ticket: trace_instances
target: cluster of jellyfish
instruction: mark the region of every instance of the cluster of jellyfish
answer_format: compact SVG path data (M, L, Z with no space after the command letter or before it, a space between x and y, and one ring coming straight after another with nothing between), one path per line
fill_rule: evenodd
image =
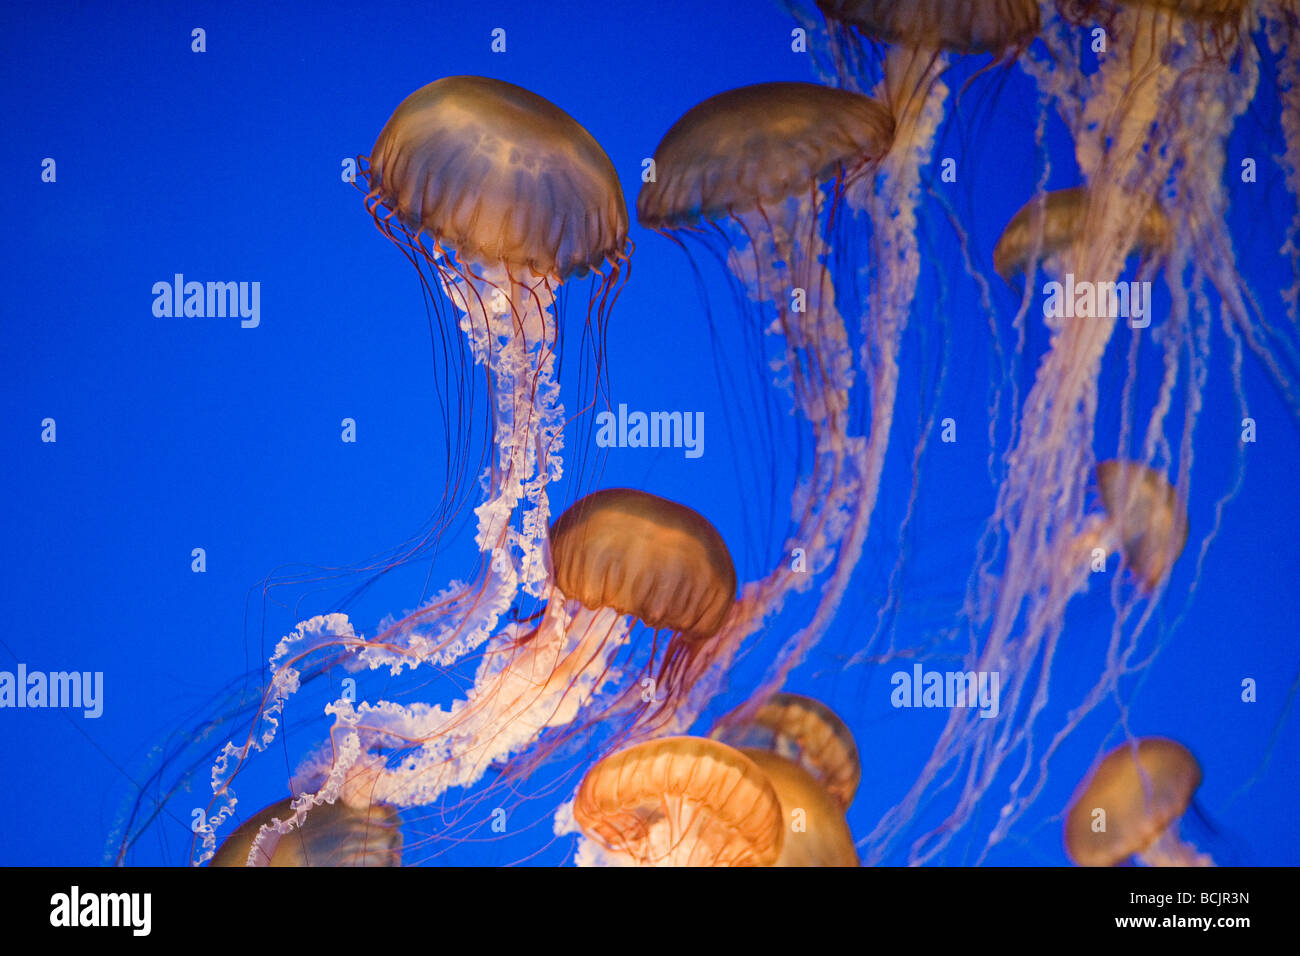
M741 318L754 382L798 431L798 478L766 572L741 581L726 541L706 516L645 489L594 489L553 510L550 496L562 475L565 426L594 408L606 375L603 340L633 259L627 208L612 161L576 119L534 93L495 79L450 76L420 88L396 107L363 164L365 210L416 270L424 293L470 361L457 371L487 385L489 415L475 521L476 566L413 610L364 634L340 611L303 620L269 656L265 681L207 764L212 795L190 842L195 865L398 865L428 858L439 827L481 810L559 755L590 754L580 779L562 777L549 794L556 833L575 834L576 862L589 865L832 865L936 861L985 800L998 805L978 858L1003 840L1044 789L1047 763L1088 714L1149 660L1141 640L1188 540L1193 438L1213 327L1260 359L1295 409L1295 290L1284 291L1293 325L1272 325L1238 275L1226 224L1225 141L1267 70L1279 84L1288 190L1300 187L1300 107L1295 7L1282 0L964 0L820 0L790 8L816 52L822 83L776 82L723 91L688 110L662 137L635 207L640 225L681 248L697 272L721 268ZM1018 301L1010 324L990 323L996 348L1021 359L1038 277L1114 284L1127 274L1164 283L1169 309L1128 344L1117 446L1098 447L1098 381L1118 320L1044 317L1049 341L1026 390L1009 373L993 390L990 467L997 491L953 632L966 671L999 671L1004 703L993 719L953 708L920 771L872 831L854 836L845 818L863 776L853 732L826 704L783 689L840 612L884 493L914 505L913 489L883 488L907 332L924 274L925 177L946 112L961 108L948 86L954 64L975 60L970 87L1021 69L1073 140L1079 185L1057 191L1031 182L984 270ZM1127 738L1094 766L1063 813L1066 854L1079 865L1210 863L1178 831L1202 772L1182 744L1125 732ZM1112 556L1110 642L1098 655L1095 687L1057 727L1042 724L1068 605ZM293 774L290 793L254 814L235 795L242 773L272 752L306 686L363 685L322 703L329 730ZM596 369L596 387L565 410L557 367L574 301L585 302L580 347ZM701 734L701 715L728 690L732 664L773 628L781 628L762 679ZM453 702L425 696L431 680L473 660ZM1109 52L1085 65L1083 35L1103 23ZM949 802L939 826L917 828L918 814L940 792ZM1156 391L1140 404L1136 382L1155 368ZM855 651L854 664L873 659L872 634ZM143 798L130 822L159 815ZM807 561L797 572L785 558L796 547ZM119 861L140 831L128 825Z

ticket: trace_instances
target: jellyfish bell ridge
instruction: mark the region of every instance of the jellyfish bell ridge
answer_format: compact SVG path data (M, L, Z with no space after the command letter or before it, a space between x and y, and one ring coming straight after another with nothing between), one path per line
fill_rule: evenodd
M893 139L893 121L887 109L870 98L849 91L799 82L771 82L724 91L693 107L674 124L655 150L656 180L643 186L638 201L638 219L648 228L669 229L733 214L740 214L798 195L834 178L842 168L850 178L865 173L888 151Z
M427 233L441 246L450 247L463 263L496 264L562 280L573 274L582 275L622 256L627 243L628 214L618 177L608 156L590 134L563 110L534 93L502 81L476 76L455 76L434 81L405 98L382 129L369 157L369 192L413 234Z

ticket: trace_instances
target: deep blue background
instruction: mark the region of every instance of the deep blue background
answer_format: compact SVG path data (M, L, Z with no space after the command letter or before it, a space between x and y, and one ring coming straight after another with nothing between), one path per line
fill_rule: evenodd
M808 58L789 51L791 20L777 5L661 2L642 4L418 3L291 12L250 4L138 4L113 12L60 3L11 9L0 47L3 281L0 285L0 622L0 668L103 670L106 714L96 722L52 711L0 711L0 863L98 863L152 749L233 678L259 664L294 614L262 607L250 590L282 564L351 566L413 535L438 499L443 466L425 311L411 267L375 232L339 163L368 149L393 107L412 90L443 75L482 74L521 84L554 101L585 125L611 156L634 207L642 162L673 121L694 103L727 88L773 79L814 80ZM1295 715L1284 720L1266 774L1233 797L1259 770L1300 663L1295 620L1300 439L1270 382L1248 356L1245 385L1261 438L1247 453L1247 478L1210 550L1187 619L1171 634L1128 714L1134 732L1173 735L1194 749L1206 773L1200 804L1251 863L1300 863L1300 822L1292 811L1300 773ZM868 553L834 632L790 684L831 704L852 726L864 757L863 785L849 821L860 838L906 789L941 725L942 714L890 710L888 670L840 669L873 626L896 554L922 395L945 339L952 355L938 407L959 420L959 443L927 452L898 643L917 643L952 620L993 495L985 472L988 331L950 234L933 208L931 262L953 285L923 288L905 363L897 431ZM669 242L633 224L634 272L609 328L612 399L633 408L705 411L706 455L689 461L676 451L616 450L605 459L600 484L642 486L705 512L742 556L761 550L735 496L737 469L771 469L724 426L736 405L718 384L713 345L686 260ZM1030 82L1014 70L969 99L937 151L960 158L960 182L946 187L985 271L999 230L1033 191L1035 98ZM1244 154L1260 158L1261 183L1232 189L1237 248L1269 317L1283 322L1276 289L1291 279L1275 252L1293 205L1268 157L1280 148L1268 89L1233 139L1229 168ZM1113 707L1088 720L1054 762L1048 790L995 862L1062 864L1059 811L1116 721ZM1217 329L1193 478L1192 542L1209 531L1214 500L1230 485L1239 419ZM261 327L244 331L234 319L155 319L150 286L179 272L192 279L261 281ZM1074 603L1052 712L1057 715L1090 684L1109 628L1103 587ZM570 843L548 843L545 825L458 852L460 862L565 861ZM383 581L351 609L359 629L416 603L428 566ZM183 831L175 822L171 839L141 842L137 862L184 862ZM760 648L746 660L716 711L738 704L767 661ZM1167 598L1173 618L1195 570L1185 556ZM1068 151L1056 133L1053 186L1072 184ZM250 806L274 800L284 766L270 767ZM724 337L727 295L714 269L711 291ZM451 556L433 571L435 584L466 573ZM1241 678L1259 681L1259 704L1239 703ZM343 417L359 421L357 444L338 440ZM207 548L208 573L191 573L191 548ZM492 28L507 29L508 53L489 52ZM207 29L207 53L190 53L190 29ZM58 420L58 444L40 443L44 417ZM58 183L40 182L42 158L58 160ZM998 286L1003 321L1015 300Z

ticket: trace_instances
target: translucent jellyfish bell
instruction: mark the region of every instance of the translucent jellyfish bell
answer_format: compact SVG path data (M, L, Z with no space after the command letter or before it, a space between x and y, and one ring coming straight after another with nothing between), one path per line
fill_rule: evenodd
M1179 837L1178 824L1201 781L1201 770L1196 760L1184 746L1167 738L1149 737L1119 746L1102 760L1074 797L1067 811L1064 835L1067 854L1079 866L1114 866L1134 857L1149 866L1210 866L1214 861Z
M994 266L999 275L1009 283L1017 272L1030 274L1038 261L1051 261L1068 251L1088 234L1087 217L1089 213L1088 192L1083 186L1048 192L1026 203L1013 217L1004 230L994 250ZM1140 223L1134 249L1144 255L1157 255L1169 246L1170 228L1166 215L1159 206L1152 204Z
M587 837L601 845L620 862L646 866L717 866L772 865L781 855L783 833L780 801L768 778L753 759L719 742L697 737L667 737L634 745L601 760L583 778L573 805L574 819Z
M259 843L253 865L276 867L323 867L330 866L393 867L401 865L402 837L398 813L390 807L377 805L360 808L349 807L341 801L314 807L308 811L301 825L282 833L272 832ZM236 867L248 865L250 852L263 826L289 820L295 815L288 798L267 807L233 831L218 850L210 865L214 867Z
M861 775L861 769L857 747L849 729L837 715L821 702L796 694L778 693L773 695L749 718L737 722L732 714L723 718L711 736L737 748L767 750L802 766L845 810L852 803Z
M625 245L628 221L621 188L611 160L590 134L563 110L536 94L503 81L475 76L457 76L438 80L412 93L399 105L381 131L369 158L370 196L392 212L411 233L425 233L456 250L462 261L505 264L509 268L562 279L618 259Z
M825 866L852 867L859 865L855 843L840 802L804 766L769 750L745 747L741 752L755 763L767 777L779 798L784 832L780 855L771 865L782 867L802 867Z
M1179 501L1175 490L1160 473L1140 463L1120 460L1098 462L1096 470L1098 489L1106 511L1105 538L1117 542L1128 566L1146 590L1151 591L1165 578L1184 547L1188 536L1188 524L1185 506Z

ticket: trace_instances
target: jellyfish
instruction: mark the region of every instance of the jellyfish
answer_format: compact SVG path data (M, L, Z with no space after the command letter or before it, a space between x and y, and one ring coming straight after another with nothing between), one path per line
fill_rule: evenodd
M1001 713L987 720L955 708L916 782L867 839L869 862L886 853L940 778L963 781L951 811L940 824L913 839L909 860L932 861L969 823L985 794L1000 777L1007 789L976 857L982 861L1035 800L1045 783L1048 762L1071 730L1145 660L1138 644L1168 583L1168 567L1183 544L1182 514L1168 502L1188 500L1193 447L1212 326L1223 326L1235 353L1269 338L1236 272L1231 241L1226 231L1225 152L1228 133L1252 97L1258 68L1252 45L1244 42L1246 6L1243 2L1168 2L1106 4L1108 49L1094 70L1082 64L1076 23L1103 8L1095 3L1078 19L1060 12L1043 23L1042 42L1018 60L1059 114L1072 137L1082 190L1038 196L1010 223L993 264L1006 273L1040 266L1052 282L1044 286L1043 320L1051 337L1001 456L996 505L979 548L962 618L970 643L963 669L1001 673ZM1076 549L1107 528L1118 535L1135 587L1113 579L1111 641L1096 657L1099 679L1043 743L1038 719L1049 699L1049 681L1068 603L1089 581ZM1088 479L1096 459L1098 390L1103 357L1118 327L1129 326L1115 457L1172 477L1153 484L1127 467L1099 469L1097 482L1109 519L1101 524L1086 513ZM1160 274L1171 295L1168 313L1154 321L1112 308L1069 312L1048 308L1057 287L1115 288L1134 252L1145 254L1137 275L1145 282ZM1154 396L1140 409L1135 384L1149 352L1159 368ZM1014 321L1022 331L1036 285L1028 282ZM1181 434L1166 435L1166 422L1180 397ZM1285 383L1287 376L1262 346L1265 364ZM1233 361L1235 385L1240 396L1239 361ZM1160 529L1161 513L1174 521Z
M773 695L746 721L744 705L719 723L711 736L735 747L755 762L769 777L780 799L787 830L782 851L775 866L858 866L856 848L845 815L855 793L861 772L856 745L845 723L822 703L799 695L780 693Z
M780 858L783 834L781 802L768 777L751 758L717 741L695 737L678 736L648 740L619 751L597 762L581 780L573 805L573 818L592 845L587 851L587 860L608 865L666 866L769 866Z
M1085 226L1084 220L1088 209L1088 191L1081 186L1047 192L1024 205L1005 227L993 253L994 270L1010 285L1018 273L1031 276L1040 261L1051 274L1062 274L1067 270L1057 257L1067 253L1076 245ZM1156 203L1146 209L1134 238L1133 251L1147 261L1158 260L1170 246L1170 225L1162 208Z
M803 766L772 751L756 748L744 748L740 752L753 761L767 777L778 797L786 831L780 855L771 865L779 867L853 867L859 865L855 842L839 801Z
M1189 807L1202 778L1200 766L1190 752L1178 742L1162 737L1146 737L1119 745L1102 760L1075 793L1065 816L1064 839L1067 854L1078 866L1115 866L1134 858L1147 866L1213 866L1213 859L1180 837L1179 821Z
M836 281L835 265L864 250L845 199L869 184L875 165L890 147L893 126L885 109L866 96L804 83L767 83L723 92L695 106L673 125L654 152L656 178L645 185L638 199L639 221L687 249L688 239L725 263L735 294L745 313L744 338L766 329L772 336L770 361L801 425L812 433L800 442L811 454L797 477L785 550L803 557L804 565L779 560L773 570L745 586L740 617L750 624L734 628L731 637L738 643L781 607L790 594L810 588L815 577L832 568L810 622L789 641L764 686L777 685L831 622L860 549L874 504L890 428L896 379L891 332L870 343L879 356L864 384L871 418L869 436L860 434L861 409L855 407L851 338L859 333L841 314L842 308L858 312L857 292ZM716 680L699 683L695 706L681 713L680 733L716 689Z
M847 810L855 795L861 775L861 766L854 738L842 719L823 703L801 695L782 692L773 695L750 715L744 708L723 717L711 736L735 747L768 750L800 765Z
M1097 484L1107 517L1101 524L1104 541L1109 540L1116 542L1132 572L1148 591L1153 591L1166 577L1186 543L1188 532L1186 512L1177 499L1176 491L1161 474L1140 463L1109 460L1096 465Z
M438 289L461 315L458 323L490 385L495 456L483 478L487 499L477 507L479 549L490 558L492 585L505 596L520 585L536 596L545 577L541 551L549 516L545 486L560 475L563 417L555 366L561 339L555 305L561 284L595 271L602 279L592 294L586 322L598 365L604 360L601 338L628 262L627 213L617 175L607 155L585 129L558 107L534 93L498 80L461 75L435 81L407 96L384 125L368 158L361 158L368 184L366 207L380 231L415 265L426 292L436 297Z
M1300 196L1300 5L1294 0L1262 0L1260 10L1268 51L1271 55L1280 94L1279 121L1284 143L1284 152L1278 158L1285 172L1287 191L1293 196ZM1286 240L1279 251L1289 259L1295 281L1281 292L1292 325L1300 323L1300 204L1293 211Z
M437 80L406 97L383 127L369 157L360 162L367 185L365 204L377 227L416 266L425 294L443 316L448 302L491 393L491 441L496 451L481 477L484 499L474 510L479 563L467 580L455 580L414 610L382 625L369 639L358 636L344 613L323 614L304 621L275 649L263 698L245 736L232 741L212 765L214 793L227 796L212 823L223 823L234 806L226 790L245 759L275 738L287 703L303 683L322 674L345 675L383 668L395 675L424 666L445 670L505 629L502 620L521 594L541 602L552 589L545 556L550 512L546 486L561 475L564 416L555 369L561 342L560 287L590 274L599 277L590 291L583 341L592 344L598 380L603 373L603 331L625 276L630 253L625 203L612 163L588 132L567 114L536 94L497 80L463 76ZM344 784L337 774L321 785L333 792ZM213 849L211 828L203 834L206 853ZM349 713L353 700L340 699L338 708ZM544 656L545 641L526 653Z
M292 818L291 797L267 807L234 830L217 851L209 865L215 867L234 867L248 865L279 867L347 866L374 867L400 866L401 862L402 836L399 817L392 808L375 805L359 811L340 802L317 807L298 827L283 835L274 829L276 822ZM254 842L263 826L271 827L275 837L263 840L254 853Z
M562 514L549 529L547 602L537 622L512 622L492 637L466 694L448 706L393 698L356 702L343 697L325 708L334 719L328 741L298 767L294 808L300 815L337 799L359 810L376 803L399 807L431 806L451 788L470 788L494 767L511 783L587 730L621 742L654 735L686 700L694 681L711 667L735 605L736 574L729 551L717 530L702 515L667 499L633 489L605 489L582 498ZM405 663L392 647L352 637L358 661L381 666ZM214 769L214 782L228 789L238 766L225 763ZM314 632L337 630L340 622L321 621ZM281 660L293 660L292 642L284 644ZM263 838L270 840L274 827L262 827Z

